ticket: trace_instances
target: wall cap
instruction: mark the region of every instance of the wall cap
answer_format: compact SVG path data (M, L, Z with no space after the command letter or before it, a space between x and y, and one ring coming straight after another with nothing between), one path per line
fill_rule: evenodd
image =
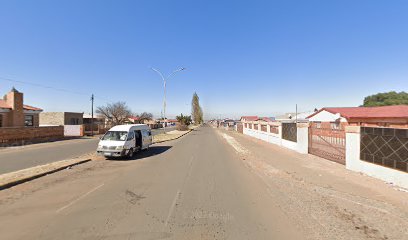
M309 127L309 123L297 123L297 128L308 128Z
M345 126L345 132L348 133L360 133L361 129L361 127L359 126Z

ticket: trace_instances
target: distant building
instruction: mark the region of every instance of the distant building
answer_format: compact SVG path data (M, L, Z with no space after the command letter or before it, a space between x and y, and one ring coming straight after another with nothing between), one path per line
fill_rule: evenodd
M2 98L4 99L0 99L0 127L39 127L39 113L43 111L42 109L28 105L24 105L23 93L19 92L15 88L11 88L13 89Z
M314 111L308 111L304 112L298 112L297 114L295 113L286 113L282 115L277 116L275 119L277 121L283 122L290 121L294 121L296 120L300 122L306 122L308 121L307 117L316 112Z
M71 112L43 112L39 114L40 120L40 125L82 125L83 123L83 113Z
M242 116L240 119L241 122L243 122L256 121L260 118L257 116Z
M276 120L275 117L267 117L251 116L242 116L240 119L241 122L246 122L257 121L272 122Z

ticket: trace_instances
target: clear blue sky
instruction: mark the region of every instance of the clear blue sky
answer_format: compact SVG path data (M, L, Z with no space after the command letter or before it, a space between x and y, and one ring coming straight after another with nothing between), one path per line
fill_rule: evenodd
M189 113L192 94L197 91L207 116L238 116L245 114L273 115L277 113L294 111L294 106L297 102L301 111L327 106L358 106L366 95L392 90L408 91L408 1L342 0L322 1L190 1L165 0L125 1L36 1L0 0L0 77L52 86L88 94L84 95L62 92L0 80L0 94L7 92L13 85L25 94L26 103L40 107L47 111L89 111L90 106L89 97L92 92L96 95L96 105L104 105L107 101L126 101L135 112L148 111L160 116L162 104L162 84L160 78L148 68L153 66L167 73L183 65L188 70L178 74L168 82L168 114Z

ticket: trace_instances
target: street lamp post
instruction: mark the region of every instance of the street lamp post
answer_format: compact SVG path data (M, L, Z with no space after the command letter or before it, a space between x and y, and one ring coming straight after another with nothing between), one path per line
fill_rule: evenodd
M159 74L162 79L163 83L164 90L163 105L163 111L164 129L164 133L166 133L166 81L174 74L181 71L186 70L186 68L182 67L176 70L175 70L166 77L158 70L152 67L151 68L151 69Z

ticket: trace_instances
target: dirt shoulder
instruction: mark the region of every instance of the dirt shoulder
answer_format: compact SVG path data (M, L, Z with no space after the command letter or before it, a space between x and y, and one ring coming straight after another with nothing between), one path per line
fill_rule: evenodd
M293 219L294 223L310 234L310 239L408 239L408 193L400 190L379 180L361 174L346 170L345 166L311 155L305 155L238 133L221 130L217 130L220 136L232 146L238 157L246 166L263 180L268 189L270 195L279 202L280 207L288 213Z
M172 140L177 139L183 136L197 128L198 127L193 127L188 130L184 131L175 130L153 136L153 143L158 143Z

